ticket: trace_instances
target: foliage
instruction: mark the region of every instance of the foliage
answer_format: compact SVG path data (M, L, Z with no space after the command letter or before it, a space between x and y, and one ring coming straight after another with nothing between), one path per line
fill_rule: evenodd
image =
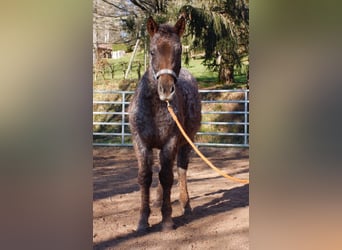
M205 63L209 68L219 71L219 77L222 82L233 83L234 71L234 65L241 67L241 62L242 58L248 55L249 17L249 10L248 1L240 0L225 0L223 1L214 1L206 6L196 7L189 5L183 6L180 10L187 18L188 22L189 32L188 36L192 36L192 47L202 46L205 50Z
M113 44L112 48L114 52L115 51L121 50L126 51L127 47L126 44L121 43L119 44Z

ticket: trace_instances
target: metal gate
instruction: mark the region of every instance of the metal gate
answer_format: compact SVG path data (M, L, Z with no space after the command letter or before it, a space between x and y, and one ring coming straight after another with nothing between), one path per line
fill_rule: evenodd
M200 90L202 102L202 118L200 131L196 134L195 143L198 146L249 147L249 90L242 89L236 90ZM131 137L128 121L128 114L127 109L134 92L132 91L123 91L93 90L93 146L132 146Z

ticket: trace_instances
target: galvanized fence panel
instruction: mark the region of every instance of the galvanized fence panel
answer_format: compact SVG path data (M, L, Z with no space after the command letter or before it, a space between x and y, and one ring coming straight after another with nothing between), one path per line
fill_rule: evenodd
M249 90L241 89L236 90L200 90L202 101L202 116L201 129L197 134L195 140L197 146L245 147L249 147ZM127 109L134 91L98 90L94 90L93 95L93 146L132 146L128 120L128 114Z

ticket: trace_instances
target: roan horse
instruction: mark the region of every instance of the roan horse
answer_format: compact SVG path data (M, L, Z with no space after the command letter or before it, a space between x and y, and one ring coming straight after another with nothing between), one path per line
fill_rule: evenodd
M160 164L159 181L156 204L161 206L162 220L162 230L168 230L173 229L173 222L171 217L172 211L170 196L174 179L173 172L173 164L177 154L177 164L180 194L180 203L184 214L191 212L189 197L187 189L186 172L188 167L190 147L181 134L167 109L167 101L169 102L188 135L193 140L200 126L201 116L201 104L196 81L189 72L181 68L181 59L182 49L180 38L185 29L185 20L182 16L174 26L164 24L158 25L151 16L147 22L147 29L150 36L150 65L139 83L129 107L129 121L132 134L134 149L137 157L139 169L138 174L138 181L141 193L141 201L140 218L137 231L146 231L149 227L148 220L150 213L150 188L152 181L153 148L160 149L159 156Z

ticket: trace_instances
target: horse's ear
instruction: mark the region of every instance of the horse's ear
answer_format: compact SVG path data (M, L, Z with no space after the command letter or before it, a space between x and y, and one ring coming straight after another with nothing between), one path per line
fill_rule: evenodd
M151 16L150 16L147 21L147 30L151 37L155 36L154 35L158 30L158 25Z
M183 32L184 34L185 28L185 20L184 16L181 16L181 17L177 22L175 25L175 29L177 34L180 36L182 36Z

